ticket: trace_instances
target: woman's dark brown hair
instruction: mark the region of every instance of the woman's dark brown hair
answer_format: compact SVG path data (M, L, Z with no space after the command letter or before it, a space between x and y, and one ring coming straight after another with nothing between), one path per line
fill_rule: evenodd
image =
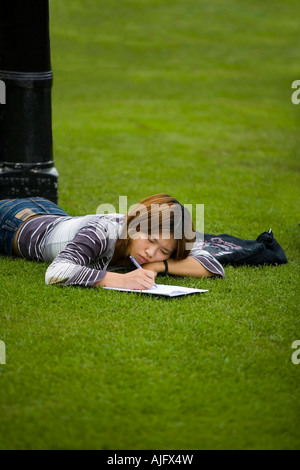
M122 252L125 257L129 255L131 241L139 234L147 236L156 235L166 239L172 237L176 240L177 244L176 248L171 256L176 260L182 260L189 256L191 243L195 241L195 232L191 216L187 208L180 204L179 201L167 194L155 194L144 199L131 210L127 215L122 234L116 243L115 258L119 258Z

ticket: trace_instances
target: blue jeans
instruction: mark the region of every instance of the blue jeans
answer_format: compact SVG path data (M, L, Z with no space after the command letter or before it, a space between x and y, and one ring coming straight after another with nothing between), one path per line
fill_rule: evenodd
M69 216L66 212L61 209L54 203L44 198L36 197L31 198L0 200L0 253L3 253L7 255L13 256L13 241L16 233L23 223L30 217L37 215L51 215Z

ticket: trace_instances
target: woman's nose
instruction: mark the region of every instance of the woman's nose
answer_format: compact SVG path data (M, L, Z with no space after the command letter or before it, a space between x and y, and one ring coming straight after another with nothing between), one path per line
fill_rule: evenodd
M153 258L155 254L156 247L152 246L154 247L148 247L145 252L146 252L147 257L149 258Z

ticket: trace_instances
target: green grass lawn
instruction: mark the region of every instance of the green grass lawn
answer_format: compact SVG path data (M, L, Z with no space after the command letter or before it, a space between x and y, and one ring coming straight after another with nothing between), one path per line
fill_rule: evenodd
M295 1L181 0L50 0L53 95L54 160L59 173L59 204L71 215L95 214L98 204L109 203L118 209L119 195L127 195L129 205L153 193L167 192L187 204L205 204L205 233L227 233L252 240L271 227L290 263L274 267L225 267L226 279L158 278L158 282L210 289L206 294L169 299L101 290L47 286L43 283L47 264L0 257L0 339L6 343L6 365L0 365L0 449L300 449L300 365L292 363L292 343L300 338L299 303L299 189L300 107L291 103L291 83L299 77L299 10Z

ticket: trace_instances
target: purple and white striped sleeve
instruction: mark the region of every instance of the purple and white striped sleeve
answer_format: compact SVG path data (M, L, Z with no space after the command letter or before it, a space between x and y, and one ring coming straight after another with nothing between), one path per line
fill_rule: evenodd
M92 268L88 265L104 254L108 244L108 233L106 227L96 226L91 224L85 226L79 230L75 237L66 246L53 261L46 271L45 280L46 284L75 285L87 287L91 287L97 282L101 281L106 274L106 271Z
M215 275L220 277L225 278L225 273L223 268L219 261L212 256L208 251L202 250L198 248L193 248L189 256L198 260L207 270Z

